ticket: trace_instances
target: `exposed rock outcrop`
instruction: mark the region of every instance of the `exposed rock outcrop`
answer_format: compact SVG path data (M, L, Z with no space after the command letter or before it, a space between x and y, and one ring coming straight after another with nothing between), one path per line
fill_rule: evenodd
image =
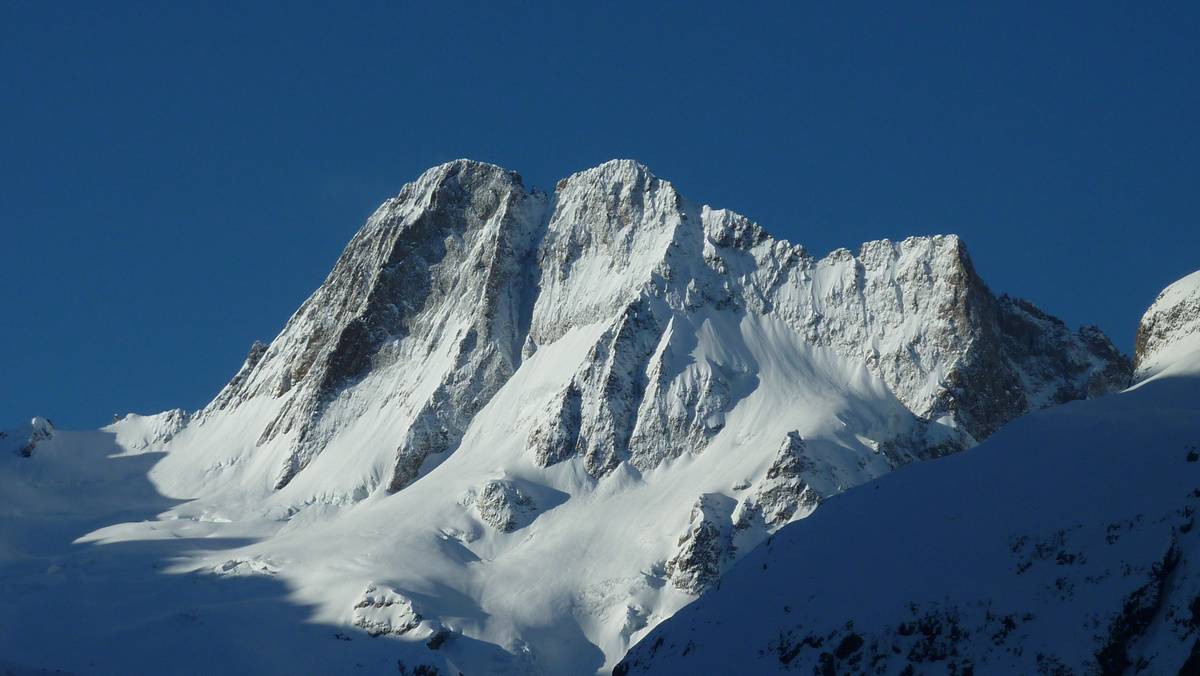
M731 525L730 517L734 502L729 498L718 494L705 494L698 499L692 510L687 530L678 540L676 554L666 562L665 573L676 588L694 594L699 594L715 585L732 556Z
M412 601L393 589L376 585L369 585L355 604L352 621L353 625L362 628L371 636L377 636L387 634L403 635L418 627L423 619L413 606Z
M754 507L761 515L767 526L776 527L784 524L796 517L801 517L814 510L822 498L806 481L806 474L816 470L811 460L805 455L805 442L797 431L788 432L776 458L757 487L753 502Z
M543 194L525 190L518 175L495 166L460 160L430 170L378 209L349 244L325 282L295 313L281 334L266 348L256 344L241 370L200 416L208 419L257 397L268 396L284 400L276 415L260 433L259 446L281 437L289 449L277 471L276 487L286 486L346 424L345 415L330 409L357 409L355 386L371 376L397 382L386 404L412 419L397 439L388 490L399 490L415 478L425 457L452 449L473 415L516 370L527 325L534 282L531 263L548 202ZM414 369L422 372L419 379L406 378Z
M21 457L28 458L32 457L39 443L49 440L54 437L55 427L48 419L38 416L33 418L27 426L15 429L0 431L0 447L6 447Z
M510 532L524 525L538 508L535 501L513 482L504 480L493 480L485 483L473 501L481 519L501 532Z
M1140 381L1160 373L1183 354L1200 350L1200 270L1181 279L1164 289L1143 316L1138 326L1135 342L1135 354L1136 380Z

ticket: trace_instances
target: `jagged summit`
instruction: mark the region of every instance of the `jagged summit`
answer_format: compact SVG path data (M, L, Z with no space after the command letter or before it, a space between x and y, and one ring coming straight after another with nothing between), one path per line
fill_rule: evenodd
M252 350L243 368L198 418L202 424L247 405L271 412L254 440L260 458L278 456L272 486L284 488L361 419L380 395L396 410L388 423L375 425L373 449L393 445L392 453L381 453L353 492L370 491L383 475L388 491L400 490L455 448L473 416L533 353L578 329L606 324L595 354L563 396L567 410L588 409L568 435L593 475L603 475L627 459L644 468L684 451L662 436L681 435L693 453L720 428L687 421L709 406L724 407L747 365L726 373L699 363L675 373L665 365L687 357L677 332L698 330L714 310L778 321L804 341L865 364L915 416L965 432L960 446L982 438L1025 410L1120 387L1128 366L1101 334L1072 334L1063 324L1023 301L994 297L973 269L963 241L953 235L864 242L857 255L841 248L818 260L736 213L693 204L635 160L613 160L561 180L553 198L526 190L518 174L489 163L457 160L432 168L379 208L348 246L327 279L268 347ZM702 389L686 396L685 411L647 407L657 396L671 401L685 393L663 389L677 377L700 378ZM570 448L539 449L543 460L572 456Z
M493 163L467 158L458 158L431 167L423 172L414 183L420 184L431 180L435 182L441 177L469 172L495 173L519 176L516 172Z
M580 170L558 181L554 190L558 191L570 184L584 184L613 185L617 184L646 185L655 182L661 181L649 167L640 161L632 159L614 158L593 167ZM467 158L459 158L433 166L426 170L412 183L405 186L411 186L420 191L422 186L436 184L446 177L466 173L487 173L508 175L516 179L516 183L532 192L541 192L536 186L524 186L522 177L518 172L489 162Z
M567 184L575 182L642 183L659 180L652 170L646 165L638 160L615 158L594 167L581 170L572 174L558 182L556 188L561 189Z

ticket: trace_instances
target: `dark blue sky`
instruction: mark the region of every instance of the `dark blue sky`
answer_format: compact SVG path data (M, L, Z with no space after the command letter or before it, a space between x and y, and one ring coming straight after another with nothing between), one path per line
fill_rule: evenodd
M115 413L202 406L233 373L253 339L270 339L329 270L341 248L375 206L430 165L464 156L506 165L543 189L572 172L614 157L637 157L694 199L738 211L817 253L878 238L942 232L961 233L991 288L1031 299L1073 325L1096 322L1129 351L1137 318L1162 286L1200 266L1200 123L1200 6L1195 3L1039 3L851 4L738 8L732 3L591 3L582 8L514 3L195 3L7 3L0 15L0 428L40 413L70 427L103 424Z

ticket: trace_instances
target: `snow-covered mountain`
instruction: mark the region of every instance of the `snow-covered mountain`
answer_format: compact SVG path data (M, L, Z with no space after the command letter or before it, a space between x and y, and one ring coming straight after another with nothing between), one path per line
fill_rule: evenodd
M0 616L0 651L11 663L119 674L155 658L158 673L247 668L355 673L356 668L430 665L448 673L590 673L609 668L647 631L720 581L722 573L781 526L809 515L825 499L904 465L969 448L1028 411L1126 388L1133 367L1096 328L1074 331L1026 301L993 295L975 272L962 242L955 235L876 241L818 258L734 213L693 203L635 161L613 161L560 181L553 196L525 188L517 173L464 159L433 168L382 205L350 242L328 277L270 344L256 344L231 382L202 411L128 417L98 432L59 432L43 420L8 435L15 452L0 454L0 478L14 495L0 524L0 576L8 612ZM119 594L122 621L83 622L85 638L65 647L53 637L64 619L84 612L62 594ZM1172 328L1164 326L1139 342L1150 355ZM254 599L230 606L248 584ZM267 635L256 642L243 638L251 626ZM299 657L292 646L301 635L308 650ZM129 650L103 651L119 638ZM117 572L141 565L142 577Z
M1138 380L1145 380L1162 375L1168 375L1176 369L1190 369L1200 350L1200 270L1167 287L1157 298L1139 323L1135 344L1135 365Z
M614 673L1063 674L1200 674L1200 533L1195 528L1200 486L1200 272L1169 286L1145 315L1138 331L1138 369L1143 381L1124 393L1092 401L1078 402L1025 416L964 454L900 471L832 499L810 518L786 527L736 565L715 589L655 629L635 647Z

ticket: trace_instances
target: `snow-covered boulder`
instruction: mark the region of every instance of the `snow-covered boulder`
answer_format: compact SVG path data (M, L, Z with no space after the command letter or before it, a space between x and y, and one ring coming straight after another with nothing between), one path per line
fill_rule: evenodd
M403 635L418 627L423 619L414 607L412 601L392 588L372 584L368 586L353 607L352 624L363 629L371 636L377 636L387 634Z
M474 505L481 519L494 528L502 532L510 532L526 525L538 508L532 497L527 494L514 482L503 480L491 480L485 482L474 499Z

